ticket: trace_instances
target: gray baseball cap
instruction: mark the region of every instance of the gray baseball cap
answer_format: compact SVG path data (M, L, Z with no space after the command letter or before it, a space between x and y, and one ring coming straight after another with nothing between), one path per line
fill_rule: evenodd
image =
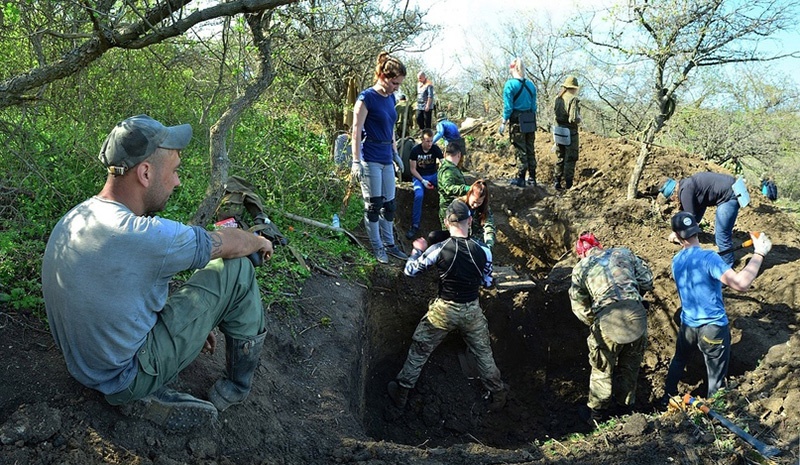
M110 174L121 175L153 154L158 147L169 149L182 150L188 145L192 137L192 127L188 124L167 127L147 115L138 115L126 119L115 126L105 140L98 157L101 162L106 166Z

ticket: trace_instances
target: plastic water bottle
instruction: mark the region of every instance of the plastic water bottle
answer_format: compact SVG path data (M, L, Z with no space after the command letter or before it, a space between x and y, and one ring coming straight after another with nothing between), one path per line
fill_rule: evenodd
M333 217L332 222L332 226L336 228L340 228L340 220L338 214L334 214Z

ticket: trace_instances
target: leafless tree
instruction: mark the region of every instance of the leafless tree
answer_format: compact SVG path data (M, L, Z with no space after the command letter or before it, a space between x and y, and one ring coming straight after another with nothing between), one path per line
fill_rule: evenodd
M744 62L769 61L791 57L800 58L800 52L786 53L772 53L765 51L764 42L778 32L793 27L797 12L797 3L774 0L751 0L745 3L735 0L664 0L657 2L646 0L628 0L627 5L613 7L600 14L595 13L582 16L581 28L570 32L574 36L582 38L588 43L622 58L629 64L646 63L650 66L652 86L649 91L654 104L650 115L642 115L642 120L647 121L641 140L642 146L628 185L627 196L631 200L637 196L638 184L649 157L651 144L674 112L676 91L687 82L695 69Z
M489 107L503 109L502 94L504 82L510 77L509 64L514 57L521 57L525 63L527 77L532 80L537 89L537 103L540 125L544 122L552 122L552 105L560 84L567 75L576 74L583 77L579 65L577 45L573 40L565 37L564 28L554 23L550 15L537 14L526 16L516 16L501 22L500 27L491 33L492 40L473 44L469 48L473 61L471 76L483 76L479 84L483 92L479 95Z

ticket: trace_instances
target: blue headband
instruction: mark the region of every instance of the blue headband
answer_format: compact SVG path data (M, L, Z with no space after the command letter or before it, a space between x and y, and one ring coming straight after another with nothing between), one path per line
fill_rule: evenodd
M659 191L666 198L670 198L673 193L677 183L674 179L668 178L666 182L664 183Z

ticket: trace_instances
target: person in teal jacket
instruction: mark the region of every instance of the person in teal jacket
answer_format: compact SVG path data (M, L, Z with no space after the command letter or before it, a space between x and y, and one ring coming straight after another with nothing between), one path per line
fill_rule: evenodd
M499 131L502 136L506 126L509 126L509 138L517 156L518 168L517 177L511 180L509 184L520 187L525 187L525 178L527 170L530 184L536 185L536 169L537 163L534 150L535 134L535 115L537 111L537 91L533 82L525 79L525 69L521 58L517 58L509 65L512 76L504 85L503 96L504 105L503 118L504 122L500 126ZM534 118L533 130L529 132L523 132L520 123L520 114L533 112Z

